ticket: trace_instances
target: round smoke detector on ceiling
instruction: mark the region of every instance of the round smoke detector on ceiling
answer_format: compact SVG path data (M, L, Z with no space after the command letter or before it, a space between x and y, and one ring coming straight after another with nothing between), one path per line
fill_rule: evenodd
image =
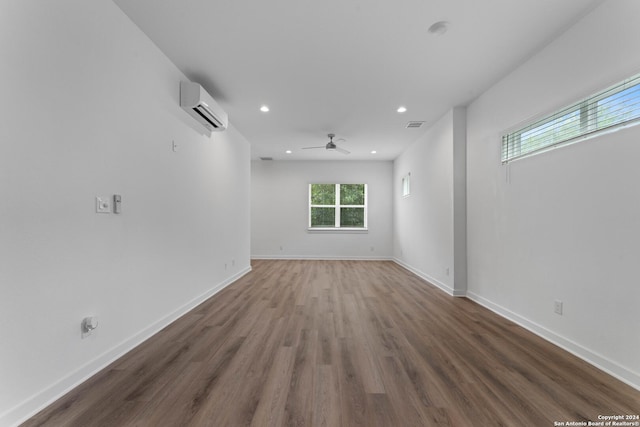
M430 26L428 30L429 33L433 35L440 36L444 35L448 30L450 26L450 23L446 21L438 21Z

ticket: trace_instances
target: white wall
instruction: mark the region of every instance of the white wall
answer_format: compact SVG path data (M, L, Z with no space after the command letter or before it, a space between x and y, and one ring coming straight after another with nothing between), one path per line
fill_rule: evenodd
M640 257L640 167L640 125L549 152L513 162L507 168L500 163L500 138L503 131L541 114L550 113L640 71L640 27L632 17L640 17L640 2L632 0L607 1L474 102L468 109L468 248L469 296L520 323L640 388L640 317L638 311L640 289L636 265ZM564 315L554 315L553 304L555 299L564 301Z
M178 107L179 81L185 77L110 0L64 0L53 2L30 0L6 0L0 14L0 78L3 87L0 110L0 425L12 425L29 415L153 333L202 299L249 270L249 213L250 157L248 142L233 128L210 139L202 135L195 121ZM123 214L95 214L95 195L122 194ZM81 340L80 321L87 315L99 315L99 326L94 335ZM172 152L172 139L179 143L179 152Z
M251 161L252 198L251 203L251 255L256 258L312 258L335 259L390 259L392 254L392 161ZM325 233L308 232L308 187L309 183L368 183L368 234L339 232Z
M395 160L393 172L394 192L394 257L397 262L453 295L463 295L466 290L466 212L464 144L465 110L461 108L453 108L429 128L426 133L415 142ZM410 173L411 195L403 198L401 188L402 178Z

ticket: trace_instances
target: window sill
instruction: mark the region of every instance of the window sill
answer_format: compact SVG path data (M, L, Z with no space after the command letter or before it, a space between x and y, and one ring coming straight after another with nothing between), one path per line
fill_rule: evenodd
M307 232L311 234L368 234L368 228L323 228L315 227L313 228L307 228Z

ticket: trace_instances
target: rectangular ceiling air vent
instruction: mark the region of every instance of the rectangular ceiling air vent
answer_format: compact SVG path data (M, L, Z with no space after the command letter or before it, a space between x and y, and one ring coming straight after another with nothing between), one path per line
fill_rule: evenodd
M406 126L406 128L419 128L426 122L422 121L409 121Z
M273 157L260 157L260 160L267 161L272 161L273 159Z

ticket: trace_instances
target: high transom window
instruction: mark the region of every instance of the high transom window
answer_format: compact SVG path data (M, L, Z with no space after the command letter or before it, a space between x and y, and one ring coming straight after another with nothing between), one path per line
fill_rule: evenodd
M365 230L367 226L367 184L309 184L309 229L350 229Z
M402 195L403 197L407 197L411 194L410 183L411 174L409 172L407 175L403 176L401 181L402 189Z
M638 122L640 118L640 74L591 96L584 100L566 107L555 113L515 131L502 136L502 162L506 163L512 160L573 142L579 139L604 131Z

